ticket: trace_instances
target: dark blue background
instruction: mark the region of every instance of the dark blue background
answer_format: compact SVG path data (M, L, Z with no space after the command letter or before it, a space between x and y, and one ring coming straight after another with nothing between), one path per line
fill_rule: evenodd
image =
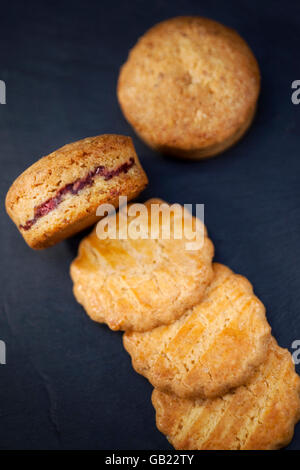
M7 105L0 105L1 213L1 266L0 277L1 295L0 338L7 343L7 365L0 365L0 449L170 449L166 439L156 430L154 412L150 403L151 387L145 379L135 373L121 343L121 335L91 321L73 298L69 269L82 234L45 251L35 252L27 247L4 211L4 197L12 181L35 160L68 142L103 133L120 133L132 136L151 183L140 199L157 196L172 202L187 203L204 203L206 223L216 247L216 259L248 277L267 308L267 315L279 344L290 349L294 339L300 338L300 203L299 180L300 167L299 144L300 107L291 103L291 81L299 79L300 1L177 0L171 1L76 1L68 2L1 2L0 77L7 84ZM262 74L262 90L256 120L245 138L236 146L218 158L201 162L176 161L153 152L140 142L122 116L116 99L116 83L119 69L137 38L158 21L181 14L198 14L218 20L238 30L249 43L258 59ZM298 427L290 449L300 449L300 427Z

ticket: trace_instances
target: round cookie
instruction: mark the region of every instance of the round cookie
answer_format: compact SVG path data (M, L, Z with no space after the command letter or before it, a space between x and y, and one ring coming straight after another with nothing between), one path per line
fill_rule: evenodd
M159 327L145 333L129 332L123 336L124 347L131 356L134 369L146 377L159 390L173 393L180 397L213 397L221 395L249 380L255 369L265 359L270 339L270 327L266 319L264 306L255 296L251 285L244 277L234 274L228 267L213 263L214 277L202 300L184 315L170 325Z
M293 361L288 351L279 347L273 338L270 344L266 361L260 366L249 384L240 387L222 397L204 400L193 400L185 399L154 390L152 397L152 402L156 412L156 423L159 430L165 434L175 449L194 450L274 450L286 446L292 438L295 425L300 417L300 384L299 377L295 372Z
M213 156L223 151L240 139L252 122L260 89L260 73L256 59L245 41L233 30L214 21L199 17L176 17L157 24L144 34L130 52L126 63L122 66L119 77L117 91L120 106L126 118L141 138L151 147L163 152L187 158L198 159Z
M74 294L78 302L82 304L89 316L95 321L107 323L112 330L125 330L146 331L160 325L170 323L178 318L189 308L200 301L213 276L212 259L214 251L213 244L207 236L205 226L198 220L203 233L203 242L197 249L187 250L187 239L184 233L182 239L176 239L172 235L169 240L162 236L163 221L160 216L158 223L159 235L155 238L135 239L130 236L125 239L99 239L96 229L80 243L78 256L71 265L71 276L74 283ZM172 207L157 199L151 199L143 207L146 212L147 218L140 221L142 231L156 226L152 208ZM182 217L176 217L171 211L171 235L175 233L175 229L182 223ZM120 232L120 211L117 215L117 227ZM137 217L133 216L128 218L130 227ZM190 216L194 225L196 219Z
M119 196L126 196L131 199L138 195L147 184L147 178L141 166L135 151L131 138L118 135L103 135L95 137L87 138L67 145L37 161L20 175L11 186L6 197L6 210L20 231L28 245L36 249L44 248L52 245L95 223L100 218L96 216L97 207L101 204L108 203L118 207Z

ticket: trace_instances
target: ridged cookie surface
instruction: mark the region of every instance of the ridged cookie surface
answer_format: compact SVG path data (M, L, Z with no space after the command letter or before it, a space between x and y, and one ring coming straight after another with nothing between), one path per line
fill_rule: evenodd
M172 324L156 328L148 332L129 332L124 335L124 346L131 356L134 369L148 378L152 385L163 391L170 392L182 397L211 397L220 395L235 387L245 383L251 376L254 370L265 358L270 338L270 328L265 316L265 308L254 294L251 284L242 276L234 274L230 269L214 262L213 267L215 275L202 300L184 315Z
M68 144L37 161L20 175L11 186L6 196L6 208L9 215L17 226L25 240L32 248L39 249L50 246L67 237L93 224L100 218L96 216L97 207L101 204L108 203L117 207L119 203L119 196L127 196L129 200L138 195L147 184L147 178L141 166L130 137L108 134L88 138Z
M184 234L181 239L167 238L161 234L165 223L161 217L157 221L152 215L152 205L159 209L163 206L162 200L149 200L144 207L149 217L140 221L141 231L157 227L157 238L135 239L129 234L127 239L99 239L95 230L81 242L78 256L71 265L71 276L73 280L75 297L83 306L90 317L96 321L107 323L112 330L126 330L145 331L160 325L170 323L180 317L186 310L200 301L213 276L212 261L214 249L202 222L197 221L203 234L203 241L197 249L189 250L187 244L191 242ZM182 217L177 217L171 211L171 235L182 223ZM131 216L127 225L137 222L137 217ZM120 217L118 212L117 217L118 232L120 227ZM194 226L195 218L190 217ZM165 209L170 207L164 202Z
M299 377L295 372L293 361L288 351L279 347L274 339L270 343L266 361L260 366L248 385L239 387L233 391L219 398L203 400L192 400L180 398L154 390L152 400L156 413L156 423L159 430L166 435L168 439L176 449L185 450L273 450L286 446L292 438L295 425L299 419L300 402L299 397L300 388Z

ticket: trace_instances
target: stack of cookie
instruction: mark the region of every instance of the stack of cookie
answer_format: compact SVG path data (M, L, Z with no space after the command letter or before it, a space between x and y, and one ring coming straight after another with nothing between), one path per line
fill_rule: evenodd
M264 306L254 294L251 284L243 276L233 273L228 267L212 262L214 249L203 224L203 242L198 248L190 251L186 249L187 237L177 239L173 236L182 219L172 216L170 239L163 238L163 222L160 218L159 237L152 239L98 239L96 229L81 242L78 256L71 265L71 276L73 280L75 296L93 320L107 323L112 330L125 330L124 345L131 357L134 369L146 377L155 388L152 399L157 415L157 426L177 449L275 449L286 445L292 437L295 424L300 417L300 381L289 352L280 348L272 336L270 327L266 319ZM140 223L142 232L151 225L151 207L166 204L159 200L151 200L146 203L148 218ZM121 218L117 215L117 228L121 229ZM133 216L128 223L134 222Z
M290 354L279 347L271 336L263 305L254 294L251 284L244 278L223 265L212 263L214 248L203 223L187 214L185 210L169 211L169 218L165 219L163 209L170 206L157 199L138 206L144 217L128 208L124 218L124 208L115 217L116 236L98 236L99 223L80 244L78 257L73 261L71 268L75 296L94 321L107 323L112 330L124 330L124 346L131 356L134 368L154 385L153 402L157 415L157 426L177 449L275 449L287 444L292 436L294 426L300 416L300 384ZM6 203L7 210L26 241L32 248L46 248L96 222L99 215L96 207L113 208L119 205L119 196L133 198L146 186L147 178L140 164L131 140L123 136L103 135L70 144L39 160L18 177L7 194ZM151 216L153 207L157 209L158 217ZM136 229L145 236L136 236Z

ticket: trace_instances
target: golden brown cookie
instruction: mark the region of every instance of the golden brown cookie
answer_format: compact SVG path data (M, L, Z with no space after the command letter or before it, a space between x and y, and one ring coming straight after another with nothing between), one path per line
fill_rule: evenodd
M300 417L300 402L299 398L300 388L299 377L295 372L293 361L288 351L279 347L273 338L269 345L269 349L266 361L260 366L248 385L241 386L229 393L219 398L203 400L192 400L180 398L154 390L152 397L153 405L156 411L156 423L159 430L166 435L168 439L176 449L193 450L273 450L286 446L292 438L295 425Z
M180 317L186 310L200 301L213 276L212 261L214 249L203 224L198 220L203 233L203 244L196 249L187 250L187 240L183 230L182 239L165 239L161 233L156 238L140 239L112 239L98 240L96 229L80 243L78 256L71 265L71 274L74 284L74 294L78 302L83 305L89 316L96 321L107 323L112 330L126 330L145 331L160 325L170 323ZM171 207L159 200L151 199L143 206L149 216L147 220L142 220L140 226L143 231L156 226L151 208ZM172 235L183 219L171 212ZM157 224L161 232L164 222L160 217ZM137 217L131 216L128 225L136 222ZM118 212L117 221L119 231L120 217ZM196 218L191 218L194 225Z
M123 339L125 348L131 356L134 369L139 373L147 377L154 387L166 392L171 392L181 397L213 397L221 395L249 380L255 369L265 359L270 339L270 328L265 316L265 308L254 294L251 284L242 276L234 274L230 269L214 262L213 267L215 275L202 300L184 315L172 324L159 327L145 333L133 332L126 333Z
M131 199L138 195L147 184L147 178L141 166L135 151L131 138L118 135L100 135L102 136L88 138L66 145L53 153L40 159L21 174L9 189L6 199L6 208L9 215L17 226L29 246L36 249L48 247L73 234L93 224L100 218L96 216L96 209L100 204L107 203L118 206L119 196L126 196Z
M127 62L121 68L117 90L120 106L126 118L143 140L151 147L163 152L189 158L199 159L216 155L235 143L245 132L252 122L260 89L260 73L256 59L245 41L233 30L214 21L199 17L176 17L157 24L144 34L130 52Z

